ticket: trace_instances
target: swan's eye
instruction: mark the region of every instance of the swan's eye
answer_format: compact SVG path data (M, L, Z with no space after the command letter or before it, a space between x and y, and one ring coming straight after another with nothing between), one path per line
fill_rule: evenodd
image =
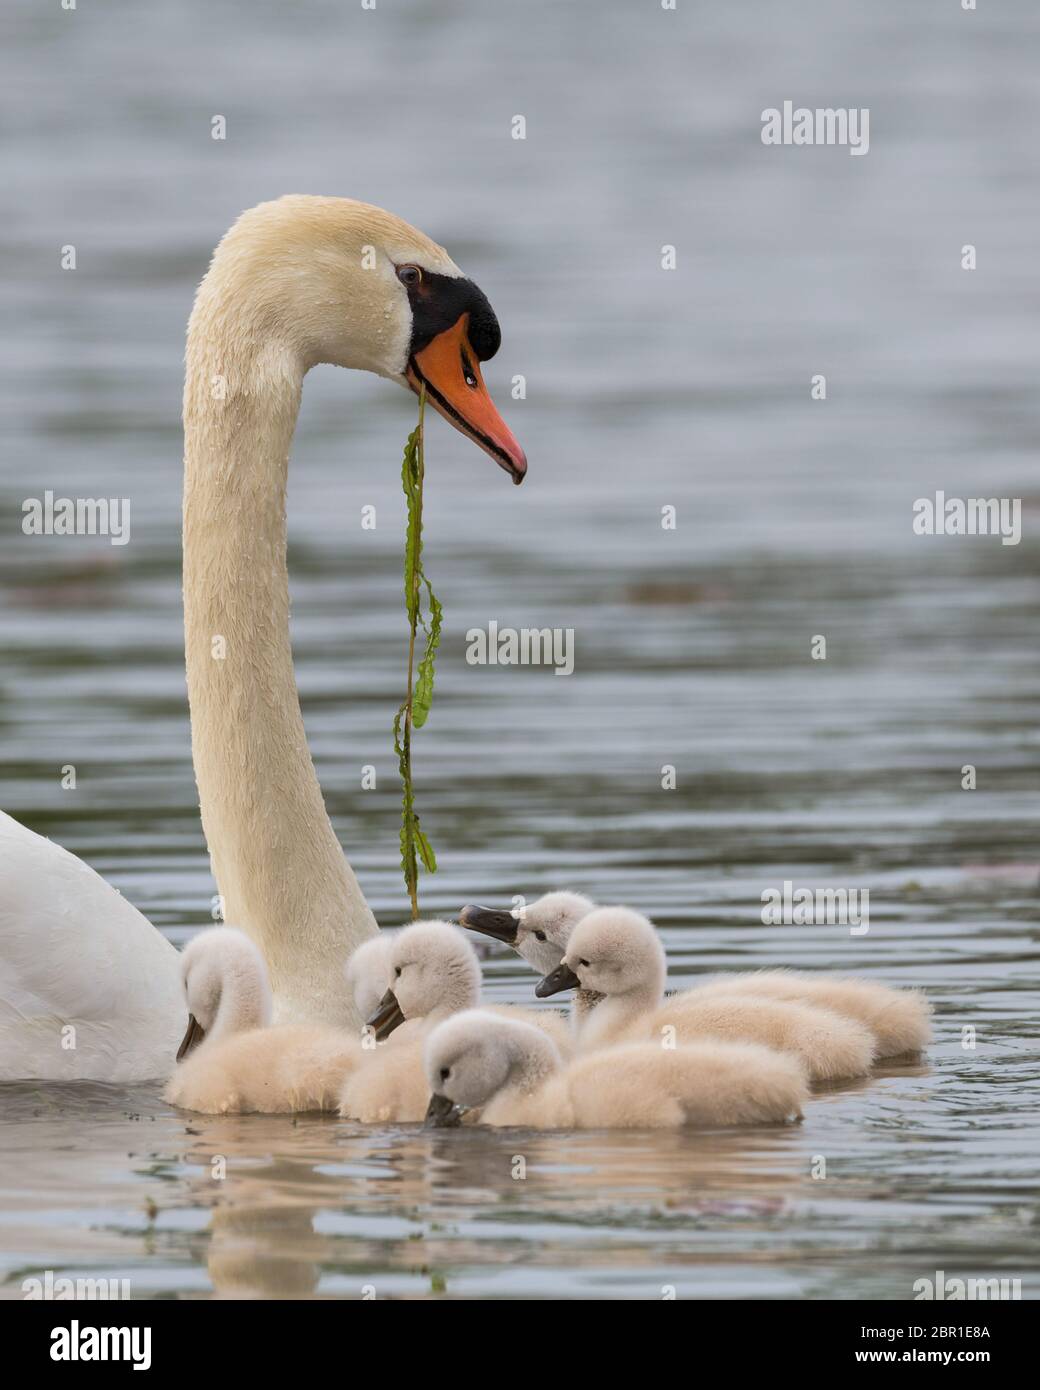
M422 272L419 267L412 265L403 265L397 269L397 275L402 284L410 288L417 286L422 282Z
M542 931L536 931L535 933L536 939L543 942L547 939L546 934Z
M450 1067L444 1067L440 1069L440 1079L445 1082L450 1076Z

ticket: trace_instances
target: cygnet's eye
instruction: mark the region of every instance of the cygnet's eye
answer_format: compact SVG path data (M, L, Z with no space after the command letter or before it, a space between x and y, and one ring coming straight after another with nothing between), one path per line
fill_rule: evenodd
M402 973L402 966L397 966L394 973L396 978L400 977Z
M450 1067L442 1067L440 1070L440 1079L445 1082L450 1076Z
M544 932L539 930L534 933L537 940L544 942L547 938Z
M586 959L580 959L579 964L584 967L588 967L591 963Z
M423 278L421 269L414 265L404 265L397 268L397 275L402 284L409 288L417 286L421 283Z

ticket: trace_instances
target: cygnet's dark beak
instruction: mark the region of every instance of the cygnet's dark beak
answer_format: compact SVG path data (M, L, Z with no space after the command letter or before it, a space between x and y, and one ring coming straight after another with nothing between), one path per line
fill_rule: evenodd
M186 1030L176 1055L176 1061L179 1063L204 1041L206 1033L193 1014L189 1014L189 1018Z
M425 1117L424 1124L426 1128L448 1128L457 1127L461 1124L462 1112L448 1097L435 1092L431 1097Z
M580 981L578 977L565 963L561 963L557 968L540 980L535 990L536 997L546 998L565 990L580 987Z
M392 990L388 989L382 998L378 1007L368 1020L366 1026L372 1029L377 1042L384 1041L406 1019Z
M500 941L512 947L516 947L518 932L518 921L511 911L504 911L473 904L466 904L460 911L458 919L460 925Z

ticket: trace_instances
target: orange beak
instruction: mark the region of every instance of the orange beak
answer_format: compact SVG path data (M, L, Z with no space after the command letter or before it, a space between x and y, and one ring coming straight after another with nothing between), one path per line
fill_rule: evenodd
M527 470L526 455L499 413L483 381L478 360L468 338L469 312L461 315L454 325L438 334L425 347L409 359L406 376L416 394L425 383L429 401L437 411L455 427L475 442L504 469L510 473L516 485L522 482Z

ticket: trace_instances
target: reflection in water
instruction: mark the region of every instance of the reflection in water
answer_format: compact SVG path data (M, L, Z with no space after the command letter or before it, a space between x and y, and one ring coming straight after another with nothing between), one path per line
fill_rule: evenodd
M647 910L665 930L675 983L721 968L828 967L927 989L937 1008L937 1042L923 1066L889 1065L866 1083L820 1094L798 1128L735 1134L569 1136L372 1130L314 1117L224 1120L170 1114L154 1089L0 1088L0 1294L38 1270L130 1277L135 1295L421 1297L722 1297L908 1298L918 1277L1006 1275L1040 1291L1037 583L1038 320L1030 296L1040 188L1034 179L1036 4L1009 0L965 41L956 14L893 0L661 7L613 2L607 23L552 0L497 7L402 0L373 12L317 0L280 8L183 0L178 6L94 7L87 25L54 7L18 7L0 104L9 150L0 278L21 330L1 352L2 805L86 858L179 943L210 918L213 896L189 756L180 602L180 399L184 322L215 239L241 209L284 190L341 192L388 205L445 244L495 303L504 343L486 376L531 459L521 490L437 419L427 436L427 568L446 610L435 710L424 732L416 791L442 867L422 884L425 914L567 886ZM415 406L390 384L321 367L308 376L288 505L295 647L305 719L331 815L381 923L399 923L405 910L396 849L400 807L388 725L402 682L400 448ZM811 104L821 75L875 111L870 154L764 148L758 113L787 94ZM1023 497L1022 544L912 536L912 501L936 491ZM59 495L131 498L131 543L21 536L21 502L50 486ZM784 882L870 888L870 933L761 924L761 892ZM466 664L465 632L499 626L575 628L575 675ZM531 1004L532 974L499 950L485 966L490 997ZM228 141L215 145L199 113L217 90L230 113ZM58 230L80 246L80 270L60 275L49 258ZM968 235L983 249L977 274L961 273L956 251ZM515 91L528 115L528 141L508 138ZM474 78L492 71L499 94L473 106ZM415 132L453 158L416 163ZM828 401L809 401L809 375L828 373ZM663 242L678 246L678 271L658 269ZM807 657L815 633L828 636L827 662ZM977 766L977 791L960 789L964 764ZM63 764L77 766L77 791L61 789Z
M187 1297L666 1297L752 1297L905 1298L921 1270L1001 1271L1027 1278L1035 1266L1037 1117L1018 1100L1035 1083L1037 1054L1024 1046L1000 1060L1001 1082L980 1084L973 1063L942 1042L930 1062L888 1064L869 1080L818 1090L800 1125L698 1133L539 1133L481 1130L369 1129L327 1117L214 1117L173 1114L149 1088L9 1086L3 1089L4 1186L0 1192L8 1297L18 1297L22 1278L45 1271L128 1274L135 1298L175 1291Z
M567 1267L577 1242L589 1241L600 1262L618 1266L652 1297L660 1240L714 1218L766 1225L782 1216L805 1167L795 1130L691 1135L567 1134L478 1131L448 1134L411 1127L392 1132L317 1133L293 1159L262 1159L255 1135L209 1122L183 1158L194 1170L185 1185L189 1206L212 1209L205 1260L215 1294L230 1297L300 1297L317 1291L380 1297L427 1279L434 1291L451 1293L451 1271L494 1262L506 1266L528 1262L533 1237L541 1264ZM227 1165L227 1178L216 1182L208 1175L214 1163ZM613 1215L602 1231L606 1201Z

